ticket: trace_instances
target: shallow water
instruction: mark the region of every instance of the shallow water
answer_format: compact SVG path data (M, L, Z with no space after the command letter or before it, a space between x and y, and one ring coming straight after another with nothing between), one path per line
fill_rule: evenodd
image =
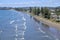
M42 24L42 22L40 22L35 19L31 16L22 12L18 12L11 10L0 10L0 40L60 40L60 31L54 28L49 27Z

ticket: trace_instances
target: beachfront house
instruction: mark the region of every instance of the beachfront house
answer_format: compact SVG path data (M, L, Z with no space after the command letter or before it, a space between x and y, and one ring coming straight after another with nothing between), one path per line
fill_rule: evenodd
M52 12L50 18L52 19L56 19L57 15L56 14Z
M56 21L60 21L60 15L58 16L59 15L55 15L57 14L52 12L50 18Z
M56 21L59 22L60 22L60 15L56 17Z

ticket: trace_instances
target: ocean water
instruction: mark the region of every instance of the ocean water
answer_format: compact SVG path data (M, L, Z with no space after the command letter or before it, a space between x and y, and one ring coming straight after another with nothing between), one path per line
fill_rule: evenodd
M0 40L60 40L60 31L54 28L44 26L42 23L43 22L37 23L37 22L33 17L29 15L22 12L18 12L13 10L0 10Z

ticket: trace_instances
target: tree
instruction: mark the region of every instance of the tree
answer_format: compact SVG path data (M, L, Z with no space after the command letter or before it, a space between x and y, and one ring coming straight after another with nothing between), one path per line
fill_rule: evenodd
M45 8L41 7L41 13L44 18L44 9Z
M36 8L35 6L32 10L33 14L37 15L36 14Z
M36 10L36 15L39 15L40 14L40 10L39 6Z
M41 13L44 13L44 10L42 6L41 9Z
M38 7L34 7L32 11L35 15L39 15L40 13L40 8Z
M55 11L56 15L58 15L59 17L60 13L60 9L56 8Z
M41 12L44 18L46 18L50 19L50 12L48 8L46 6L45 8L41 8Z
M30 12L29 10L30 14L32 11L32 7L30 7Z
M55 21L60 22L60 9L58 7L57 9L56 7L55 12L57 16L57 20Z

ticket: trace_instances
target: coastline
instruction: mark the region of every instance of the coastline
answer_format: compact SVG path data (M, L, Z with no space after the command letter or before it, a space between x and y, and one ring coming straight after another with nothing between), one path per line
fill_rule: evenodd
M56 29L60 30L60 23L52 22L52 21L42 17L32 14L28 12L23 12L26 13L32 16L37 20L42 22L44 24L49 26L50 27L56 28ZM19 11L18 10L18 12L19 12Z
M60 30L60 24L59 24L55 22L53 22L49 20L43 18L39 16L32 16L35 18L39 21L42 21L42 23L48 25L49 27L53 27L59 30Z
M26 13L32 16L37 20L42 22L44 24L49 26L50 27L56 28L56 29L60 30L60 23L52 22L52 21L42 17L29 13Z

